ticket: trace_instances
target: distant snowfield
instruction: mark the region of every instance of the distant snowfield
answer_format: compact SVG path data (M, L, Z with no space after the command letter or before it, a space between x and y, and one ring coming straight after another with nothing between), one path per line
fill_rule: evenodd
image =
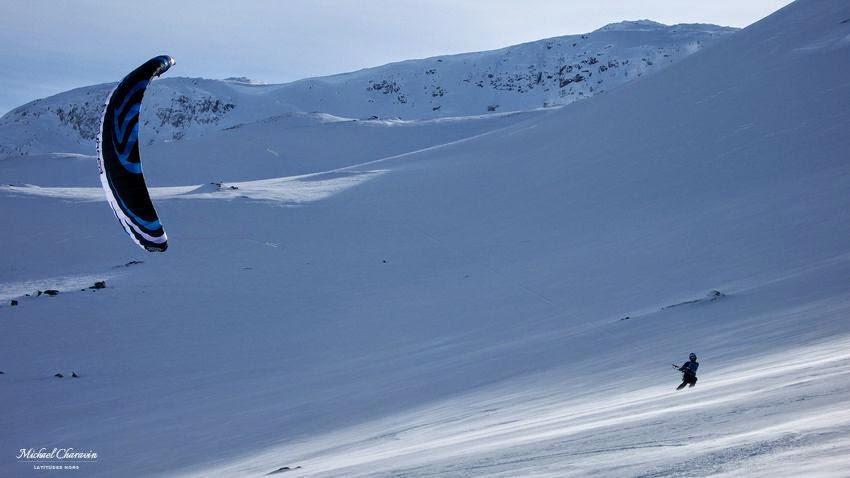
M101 198L95 163L87 156L12 157L0 163L0 251L0 409L14 411L0 416L0 476L38 476L40 472L14 458L21 448L68 447L99 453L97 463L83 463L79 476L615 476L845 476L850 466L850 180L850 62L850 5L839 0L797 3L648 77L563 108L475 118L411 122L338 120L315 113L285 115L178 141L142 145L145 174L170 242L166 254L148 254L131 243ZM701 357L698 386L676 392L680 376L670 365L684 361L690 351ZM59 295L6 302L34 289L60 289ZM107 289L79 291L105 278Z
M323 200L384 173L386 170L362 170L383 163L411 158L419 154L461 144L490 135L499 133L504 127L486 131L466 137L357 164L351 164L326 171L292 176L249 181L220 182L201 185L166 187L153 187L149 189L152 198L157 200L176 199L247 199L271 201L287 204L300 204ZM89 201L106 201L101 187L44 187L30 184L16 185L0 185L0 191L58 199ZM365 122L391 126L403 124L417 126L435 124L467 123L483 119L493 120L502 117L520 116L517 112L464 118L445 118L422 121L375 121ZM68 158L87 157L83 155L68 154ZM351 160L340 159L340 163L351 163ZM267 148L270 153L280 156L275 151Z
M177 199L233 199L238 198L271 201L287 204L299 204L319 201L357 185L381 173L381 171L369 171L365 172L334 172L252 181L176 187L159 187L150 189L151 197L156 200ZM21 186L0 186L0 190L16 193L59 199L89 201L105 201L102 188L81 188L42 187L31 185Z

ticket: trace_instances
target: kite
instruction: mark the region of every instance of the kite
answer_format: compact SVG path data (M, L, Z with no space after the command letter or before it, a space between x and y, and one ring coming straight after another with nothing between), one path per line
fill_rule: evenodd
M174 58L163 55L151 59L128 74L109 95L103 115L98 142L98 163L101 183L108 202L123 228L136 244L150 252L164 252L167 248L167 237L151 200L142 171L141 160L138 140L139 118L143 96L147 87L153 78L161 75L175 64Z

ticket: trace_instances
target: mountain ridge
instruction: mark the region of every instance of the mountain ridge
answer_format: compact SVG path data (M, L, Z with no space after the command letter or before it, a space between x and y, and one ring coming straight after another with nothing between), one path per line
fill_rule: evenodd
M607 25L590 33L549 38L491 50L400 61L354 71L278 84L259 84L247 78L210 79L173 76L154 81L145 100L140 136L144 142L174 141L288 112L318 112L357 119L382 118L424 119L451 116L463 116L561 106L598 94L654 71L658 71L733 32L734 28L697 24L664 25L644 20ZM102 103L115 82L75 89L23 105L0 117L0 157L61 152L89 154L97 133Z

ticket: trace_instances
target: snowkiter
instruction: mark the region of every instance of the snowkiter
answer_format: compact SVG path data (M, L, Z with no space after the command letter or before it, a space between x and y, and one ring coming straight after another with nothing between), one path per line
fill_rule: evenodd
M687 385L692 388L697 382L696 372L699 366L697 361L697 357L693 352L689 355L689 359L690 360L677 369L683 373L683 381L677 388L677 390L681 390Z

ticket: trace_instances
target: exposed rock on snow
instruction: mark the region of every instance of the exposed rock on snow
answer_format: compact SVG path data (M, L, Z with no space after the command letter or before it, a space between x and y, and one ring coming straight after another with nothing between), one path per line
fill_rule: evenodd
M293 471L301 469L301 466L299 466L293 467L285 466L277 469L267 474L268 475L273 475L291 471Z
M131 260L122 265L114 266L116 268L123 268L130 267L135 265L139 265L144 263L144 261L138 260Z
M718 290L712 290L707 292L705 297L698 299L690 300L674 304L663 307L663 309L667 309L686 305L710 302L726 296Z

